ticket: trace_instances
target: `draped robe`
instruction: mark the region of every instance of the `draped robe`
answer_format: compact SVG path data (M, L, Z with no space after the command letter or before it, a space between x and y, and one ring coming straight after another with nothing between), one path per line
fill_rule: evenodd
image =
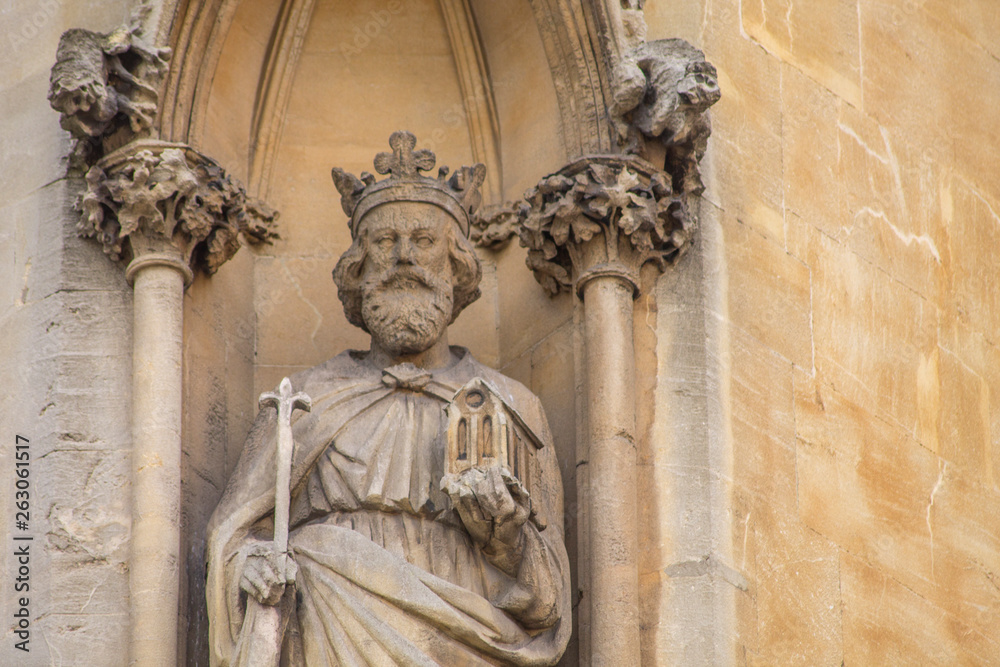
M465 665L490 664L551 665L560 659L571 630L569 569L562 529L562 487L547 423L538 399L522 385L475 361L466 349L452 347L453 365L425 373L408 364L381 371L366 362L366 353L349 351L291 378L294 391L304 391L312 397L312 412L292 415L295 449L292 462L289 550L299 569L293 592L284 596L280 609L286 623L281 664L334 665ZM523 557L516 573L496 568L470 538L449 499L439 488L445 465L446 404L460 387L476 376L492 382L542 444L533 457L531 507L544 522L527 522L522 530ZM276 420L274 409L258 414L240 459L208 527L207 584L212 665L236 665L240 632L253 625L239 584L249 545L270 541L273 532Z

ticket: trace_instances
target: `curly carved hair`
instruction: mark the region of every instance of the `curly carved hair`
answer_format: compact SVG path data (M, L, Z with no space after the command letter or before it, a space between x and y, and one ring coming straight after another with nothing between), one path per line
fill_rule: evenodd
M370 334L362 318L362 279L364 263L368 253L368 243L367 230L362 228L348 249L340 258L333 271L333 279L338 289L338 296L342 303L349 322ZM455 226L449 225L448 240L453 279L453 308L450 323L453 323L462 310L480 297L481 293L479 286L482 275L481 264L470 241L460 232L456 233Z

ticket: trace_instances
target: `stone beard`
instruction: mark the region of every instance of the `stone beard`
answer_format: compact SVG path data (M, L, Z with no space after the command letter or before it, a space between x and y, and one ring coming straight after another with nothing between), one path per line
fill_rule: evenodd
M451 318L453 306L452 288L449 282L420 267L413 267L404 269L387 269L365 281L362 287L362 317L369 331L384 349L394 349L406 354L412 354L431 346L441 329L446 326Z
M292 415L295 449L292 460L289 552L293 567L277 573L267 559L273 528L276 419L273 410L261 410L249 435L241 458L209 525L207 592L213 665L265 664L245 650L263 604L275 605L281 616L280 665L551 665L559 661L571 631L569 567L563 539L561 482L546 419L538 399L522 385L477 362L465 349L447 346L447 325L478 296L479 262L451 213L427 202L401 201L378 205L366 214L334 274L348 319L373 335L370 352L348 351L291 378L293 388L312 397L312 412ZM446 405L474 377L488 381L541 446L526 465L532 480L529 521L527 499L494 469L454 480L442 490L447 443Z

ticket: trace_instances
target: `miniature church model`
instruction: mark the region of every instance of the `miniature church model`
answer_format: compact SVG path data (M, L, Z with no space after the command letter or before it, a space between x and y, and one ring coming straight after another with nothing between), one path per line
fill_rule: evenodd
M531 457L540 444L537 438L527 427L516 411L505 403L496 387L482 378L474 378L457 392L446 409L448 417L448 439L447 474L457 474L471 468L485 469L497 465L504 467L531 493Z

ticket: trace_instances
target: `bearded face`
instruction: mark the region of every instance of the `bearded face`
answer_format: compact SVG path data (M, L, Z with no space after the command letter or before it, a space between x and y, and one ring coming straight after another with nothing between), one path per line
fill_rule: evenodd
M363 233L367 235L368 253L364 263L362 286L362 318L373 339L383 350L395 356L420 353L428 349L441 338L450 322L453 310L453 290L448 235L453 233L450 215L434 205L415 202L397 202L390 206L377 207L365 216Z
M381 348L394 355L415 354L430 348L443 334L451 318L453 302L451 281L442 279L423 268L414 266L389 269L365 281L363 285L362 315L369 332Z

